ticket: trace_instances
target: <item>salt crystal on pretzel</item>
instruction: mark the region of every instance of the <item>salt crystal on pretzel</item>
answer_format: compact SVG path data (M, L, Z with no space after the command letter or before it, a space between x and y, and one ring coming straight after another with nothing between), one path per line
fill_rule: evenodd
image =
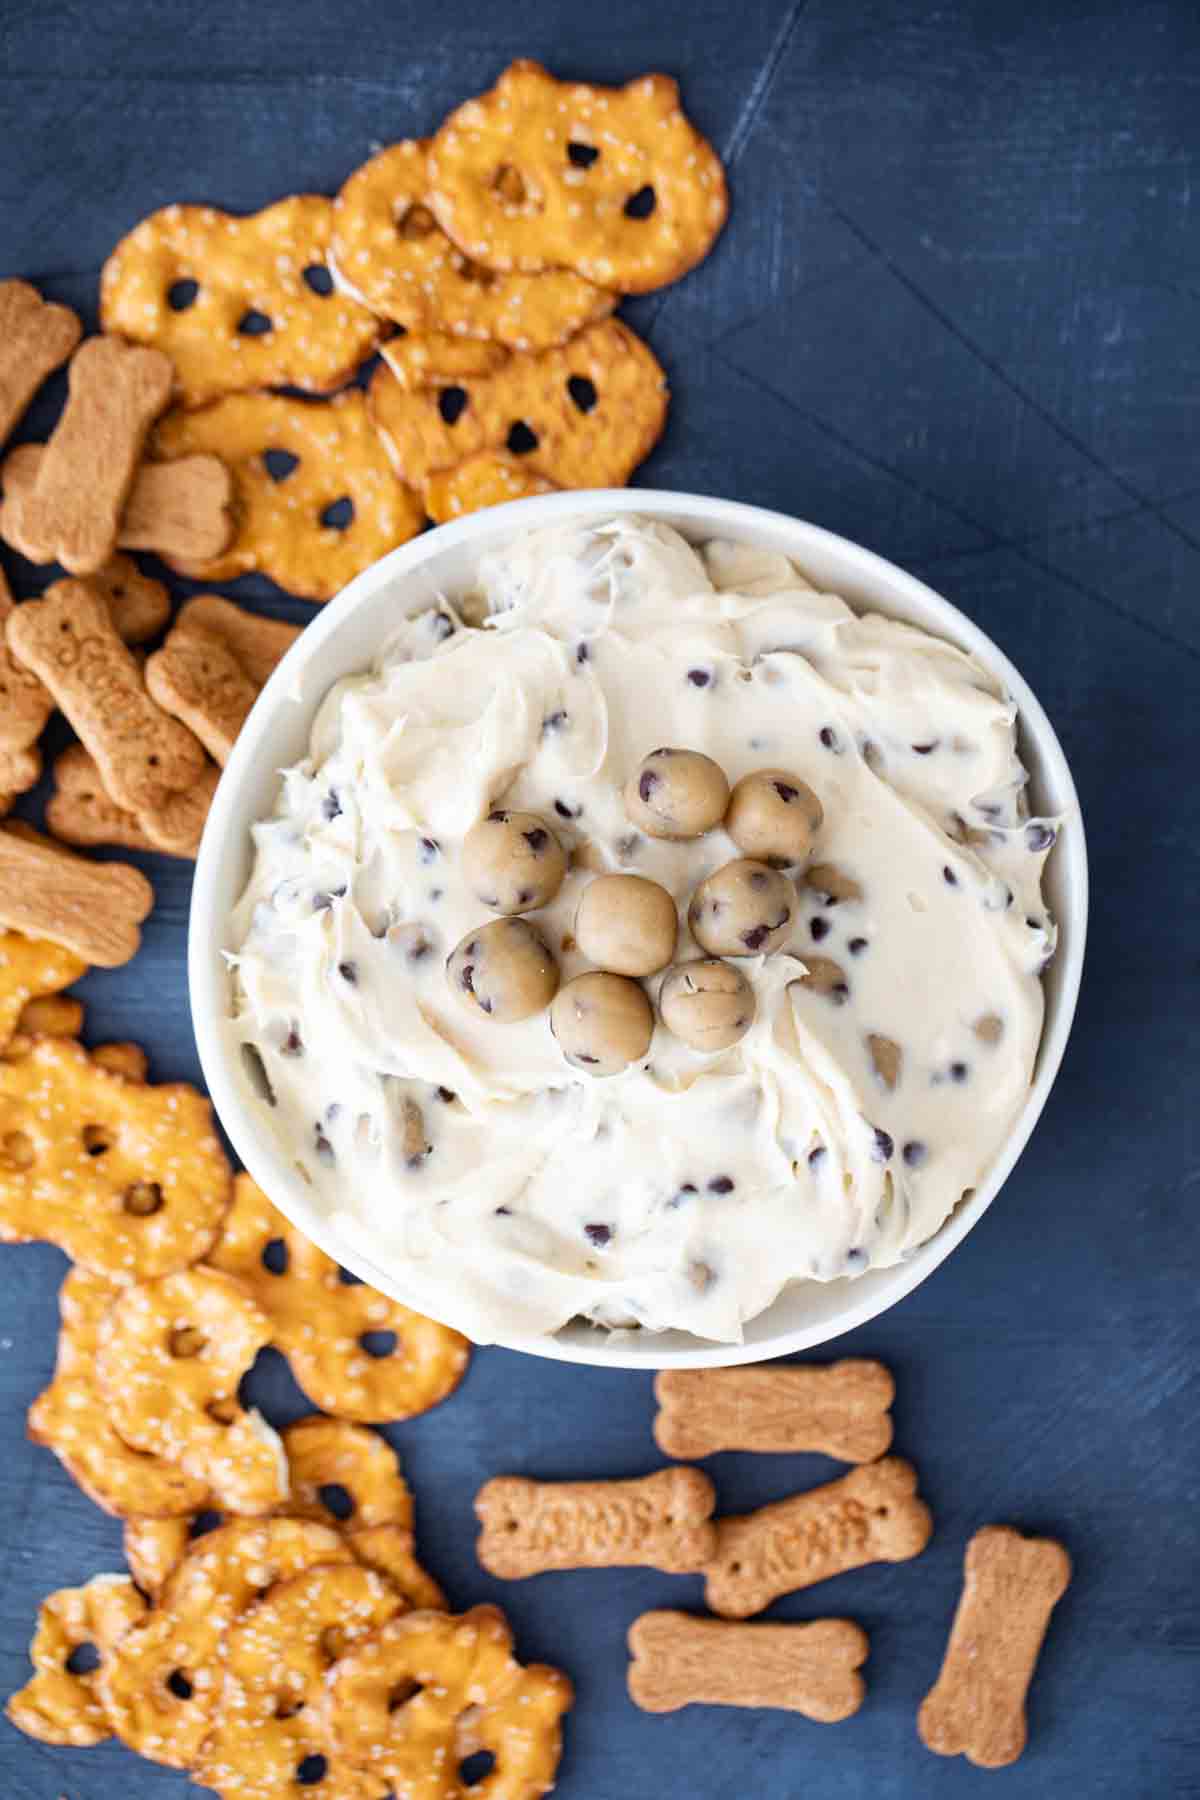
M36 1671L31 1680L8 1700L5 1710L10 1722L29 1737L55 1745L90 1746L109 1738L113 1733L98 1690L98 1672L106 1654L145 1613L147 1604L130 1579L118 1574L97 1575L82 1587L57 1591L46 1598L39 1608L37 1629L28 1653ZM72 1670L75 1655L85 1648L98 1654L99 1662L86 1669Z
M379 323L365 308L333 289L326 259L333 225L333 202L322 196L298 194L245 217L204 206L173 204L145 218L111 253L101 276L101 313L104 329L167 352L175 365L178 396L190 407L220 395L282 385L323 393L343 387L381 335Z
M79 319L68 307L44 301L38 291L27 282L13 279L0 282L0 445L5 441L45 379L72 354L83 333Z
M168 402L172 379L171 361L159 351L133 347L114 337L98 337L87 341L71 359L67 405L41 459L36 480L29 490L6 495L5 530L10 542L33 562L58 561L74 575L92 574L110 557L118 541L119 526L147 433Z
M484 508L556 490L555 483L535 473L510 452L484 450L467 457L452 468L434 472L424 484L423 495L427 513L435 523L444 523Z
M726 218L729 203L720 158L682 113L677 82L661 73L642 76L619 88L558 81L536 62L520 59L504 71L493 89L453 111L429 145L430 202L438 222L465 254L494 270L542 270L554 264L573 269L602 287L639 294L676 280L707 255Z
M745 1624L692 1616L678 1611L664 1610L643 1613L629 1629L628 1640L632 1658L628 1673L628 1690L635 1704L647 1712L668 1712L692 1704L785 1709L824 1723L841 1721L859 1710L866 1687L857 1671L869 1652L867 1636L857 1625L845 1619L824 1619L802 1624Z

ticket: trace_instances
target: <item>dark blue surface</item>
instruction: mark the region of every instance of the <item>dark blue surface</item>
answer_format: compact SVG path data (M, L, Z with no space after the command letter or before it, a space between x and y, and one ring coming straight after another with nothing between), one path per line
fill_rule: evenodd
M683 285L627 308L669 369L675 392L670 428L642 479L780 507L857 538L929 579L989 631L1035 685L1073 761L1091 838L1094 907L1089 966L1076 1031L1044 1122L999 1202L945 1267L893 1312L838 1347L885 1356L898 1376L898 1447L917 1461L938 1529L919 1564L865 1571L777 1606L778 1617L855 1616L871 1634L868 1701L853 1722L822 1728L789 1716L695 1709L663 1719L638 1714L624 1697L624 1630L648 1605L699 1605L699 1582L628 1572L551 1576L505 1589L474 1565L471 1497L489 1474L617 1475L655 1467L649 1381L482 1352L451 1405L392 1434L417 1492L422 1551L456 1603L501 1599L527 1656L562 1662L578 1683L560 1788L565 1800L926 1800L998 1790L1019 1800L1200 1794L1196 1329L1200 1008L1195 931L1200 800L1200 15L1192 1L925 5L916 0L742 0L445 3L45 4L0 0L0 274L26 274L94 320L98 268L118 234L159 203L191 198L248 210L292 190L332 190L375 144L426 130L518 53L597 80L667 68L730 165L735 211L714 257ZM1032 1692L1030 1750L999 1778L929 1756L915 1738L915 1711L939 1664L967 1535L996 1518L1061 1534L1077 1564ZM26 1678L24 1648L40 1595L119 1563L119 1532L23 1434L23 1412L51 1371L60 1257L32 1247L0 1253L0 1693ZM134 966L87 980L88 1036L143 1041L158 1077L197 1075L182 965L189 877L165 861L152 867L160 902ZM165 1800L194 1790L113 1746L70 1753L29 1744L0 1720L0 1791L23 1800ZM834 1473L821 1459L720 1458L712 1466L724 1507L744 1508ZM277 1364L258 1383L277 1421L303 1409Z

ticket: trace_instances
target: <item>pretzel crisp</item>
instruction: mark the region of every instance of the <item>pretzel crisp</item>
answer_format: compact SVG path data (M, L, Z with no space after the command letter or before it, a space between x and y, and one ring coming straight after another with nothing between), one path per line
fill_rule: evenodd
M379 1778L328 1752L330 1746L318 1707L326 1681L339 1656L408 1607L384 1577L354 1564L313 1568L273 1587L228 1630L223 1649L223 1684L212 1731L191 1774L199 1784L216 1789L224 1800L290 1800L297 1794L297 1772L311 1758L321 1758L320 1791L334 1800L374 1800L385 1791Z
M285 1505L288 1515L313 1519L350 1532L386 1523L411 1529L413 1518L413 1497L398 1465L394 1450L382 1436L349 1422L314 1414L285 1428L281 1435L290 1473L290 1491ZM334 1495L340 1503L336 1511L326 1503Z
M60 1590L48 1596L39 1607L37 1628L28 1654L36 1672L29 1682L9 1699L5 1710L10 1721L26 1735L48 1744L82 1746L95 1745L113 1734L98 1691L98 1672L105 1655L146 1611L146 1603L130 1579L118 1574L97 1575L80 1588ZM100 1663L74 1671L71 1664L84 1649L98 1654Z
M822 1723L838 1722L857 1712L865 1696L865 1684L857 1671L868 1655L868 1637L856 1624L844 1619L823 1619L804 1624L749 1624L694 1617L681 1612L664 1610L642 1614L627 1635L633 1660L628 1671L629 1694L636 1705L648 1712L668 1712L694 1703L791 1710Z
M232 511L233 487L231 474L217 456L198 455L163 463L140 463L118 524L118 546L192 559L217 556L227 547L234 530ZM7 504L21 508L26 493L34 487L43 459L44 445L31 443L16 446L5 459L0 472ZM7 536L5 506L0 503L0 536Z
M269 1321L237 1280L210 1269L193 1269L127 1287L114 1303L103 1324L96 1371L116 1428L129 1445L163 1457L210 1486L217 1503L243 1515L275 1511L288 1493L287 1464L279 1438L256 1411L244 1411L237 1397L238 1384L270 1337Z
M572 268L600 286L628 293L645 292L678 279L706 255L726 219L728 203L724 172L714 150L683 115L677 82L661 73L643 76L618 89L558 81L536 62L521 59L508 67L492 90L463 104L447 118L429 147L430 204L441 227L467 255L490 268L540 270L555 265Z
M229 1167L214 1133L209 1102L187 1085L139 1086L94 1063L79 1044L60 1038L42 1038L20 1062L0 1061L0 1241L54 1241L75 1261L121 1283L145 1280L191 1265L212 1246L227 1205L230 1187Z
M22 280L0 280L0 445L5 441L45 379L71 355L83 334L80 321L69 308L44 301L36 289Z
M430 208L426 142L408 139L381 150L349 178L335 202L333 258L340 284L375 311L416 333L440 331L456 336L489 340L521 351L555 346L612 311L617 297L563 267L540 276L502 275L473 263L439 228Z
M895 1392L891 1375L881 1364L864 1359L847 1359L828 1366L774 1365L767 1367L661 1371L654 1380L659 1409L654 1425L655 1439L665 1454L690 1459L733 1448L761 1452L817 1451L847 1462L870 1462L885 1454L893 1438L889 1409Z
M316 1565L351 1562L350 1554L336 1533L309 1521L280 1518L268 1520L237 1520L200 1538L165 1582L157 1607L122 1637L100 1672L100 1692L114 1732L126 1745L148 1759L177 1768L191 1769L210 1730L221 1687L220 1647L228 1626L268 1589Z
M964 1584L938 1680L920 1707L918 1729L925 1746L941 1755L965 1754L969 1761L982 1768L1002 1767L1018 1759L1027 1741L1025 1700L1054 1607L1065 1592L1073 1573L1067 1551L1052 1539L1028 1537L1008 1527L987 1526L975 1534L966 1551Z
M249 216L235 216L206 206L170 205L142 221L112 252L101 277L101 313L104 329L167 352L175 365L177 392L185 405L196 406L219 395L284 385L324 394L345 385L381 335L379 323L365 308L333 289L326 259L333 225L333 202L321 196L299 194Z
M169 359L156 350L134 348L115 337L98 337L87 341L71 359L67 406L42 456L35 484L27 491L6 493L5 531L9 541L33 562L58 561L73 574L86 575L99 569L116 548L120 523L148 431L169 400L173 371Z
M647 346L619 321L610 319L589 327L563 347L509 360L494 376L464 381L442 393L406 392L386 365L377 370L368 393L371 413L401 479L414 488L422 488L434 471L451 468L481 450L513 450L531 473L566 488L622 486L659 439L667 414L666 376Z
M389 341L389 366L403 388L415 390L453 385L465 378L492 375L509 361L509 352L504 346L487 340L453 336L445 332L425 332L420 334L401 333Z
M168 458L199 452L217 453L231 467L235 481L239 527L232 544L221 556L210 560L170 559L179 572L202 580L223 581L257 569L290 592L318 602L332 597L358 572L421 530L425 519L419 499L397 480L370 424L362 394L354 389L321 404L267 394L231 396L197 412L173 412L159 425L155 440L157 453ZM354 511L348 524L327 523L326 517L347 500Z
M698 1470L677 1466L634 1480L542 1483L516 1477L497 1477L486 1483L476 1496L475 1509L483 1528L476 1545L482 1567L502 1579L520 1579L549 1570L644 1565L674 1574L704 1569L715 1549L716 1531L711 1519L716 1497L712 1482Z
M122 1517L152 1513L158 1522L192 1514L206 1504L207 1484L160 1458L134 1450L117 1434L97 1378L96 1363L103 1321L120 1290L116 1283L80 1267L70 1270L60 1291L60 1327L55 1373L50 1386L32 1403L27 1420L30 1439L51 1449L84 1493L105 1512Z
M243 1173L235 1178L234 1203L208 1263L239 1278L253 1294L271 1322L272 1341L288 1358L296 1380L316 1406L341 1418L363 1423L379 1423L413 1416L441 1402L459 1384L469 1361L468 1341L450 1328L433 1322L361 1284L346 1285L336 1264L277 1212L251 1178Z
M840 1573L879 1561L903 1561L918 1555L927 1545L933 1526L928 1508L916 1496L917 1476L909 1463L891 1457L854 1469L836 1481L741 1516L722 1517L717 1523L717 1546L706 1570L706 1601L713 1612L737 1619L759 1612L778 1596L806 1588Z
M397 1524L382 1524L348 1532L346 1541L357 1561L386 1577L414 1609L441 1611L446 1610L446 1600L441 1588L416 1559L414 1534L409 1530Z
M426 510L435 523L443 523L488 507L554 490L555 483L535 473L509 451L485 451L467 457L453 468L434 472L425 483L423 494Z
M93 964L105 967L121 966L135 955L141 941L138 927L153 907L154 891L139 871L120 863L96 864L79 858L35 832L18 832L15 821L0 828L0 926L52 941Z
M328 1673L321 1705L327 1738L339 1756L377 1776L397 1792L433 1800L456 1800L465 1792L456 1771L464 1756L488 1750L495 1767L474 1788L480 1800L536 1800L551 1789L561 1754L561 1716L573 1702L573 1688L564 1673L544 1665L522 1666L513 1658L511 1633L499 1609L485 1604L457 1617L417 1611L396 1617L347 1652Z
M29 1005L37 997L55 995L83 976L87 968L86 961L57 944L26 937L16 931L2 931L0 935L0 1049L18 1031L37 1032L40 1025L24 1016Z

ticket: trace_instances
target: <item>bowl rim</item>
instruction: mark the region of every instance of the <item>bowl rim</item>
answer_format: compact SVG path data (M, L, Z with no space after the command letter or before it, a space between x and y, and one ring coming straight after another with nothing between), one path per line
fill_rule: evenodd
M965 614L924 582L863 545L802 519L747 503L663 489L602 489L549 494L506 503L429 531L388 553L356 577L310 621L265 685L240 733L217 787L198 852L189 914L187 987L202 1071L215 1109L243 1165L292 1223L358 1278L403 1302L402 1284L351 1242L342 1242L331 1221L305 1202L305 1188L257 1124L234 1079L226 1019L227 982L216 898L231 832L246 829L238 817L241 779L255 768L282 706L294 697L294 677L334 639L357 609L449 549L485 545L544 525L638 515L711 537L731 527L744 542L757 534L794 538L794 548L783 551L803 563L806 548L819 550L853 571L852 586L898 591L928 621L924 627L970 650L1003 682L1072 829L1061 835L1052 855L1063 860L1056 1004L1047 1006L1034 1080L1012 1131L979 1186L903 1264L869 1273L887 1279L855 1298L856 1282L846 1280L846 1302L835 1318L731 1345L700 1339L680 1346L681 1333L609 1334L593 1327L584 1342L571 1335L496 1337L496 1346L552 1360L606 1368L642 1369L731 1366L767 1360L828 1343L890 1309L938 1269L992 1204L1034 1131L1060 1068L1075 1014L1084 963L1089 893L1086 835L1074 779L1054 728L1029 684L1000 648ZM786 1290L757 1319L767 1319Z

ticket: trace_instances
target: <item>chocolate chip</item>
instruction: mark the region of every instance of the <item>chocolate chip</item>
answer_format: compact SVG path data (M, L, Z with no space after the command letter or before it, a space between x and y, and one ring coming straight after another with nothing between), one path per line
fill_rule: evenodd
M454 1103L457 1097L454 1091L444 1086L438 1086L436 1090L436 1098L444 1104L449 1104Z
M937 747L938 741L934 740L927 743L921 744L913 744L912 748L917 755L926 756L932 753Z
M507 821L509 814L507 810L503 809L492 809L487 816L488 822L498 822L503 823Z
M712 678L710 672L697 668L687 671L687 681L696 688L704 688L708 686Z
M634 857L641 843L641 839L637 833L629 833L616 840L616 849L619 859L623 861L630 860Z
M789 804L799 799L799 790L791 784L776 781L772 784L777 794L784 803Z
M328 821L332 821L342 814L343 810L336 791L331 789L324 798L321 805L321 811L324 818Z
M357 965L352 961L347 960L338 964L338 975L349 985L357 985L358 975Z
M731 1193L735 1187L734 1179L727 1175L721 1175L709 1181L707 1187L709 1192L718 1195L725 1195Z
M319 1160L331 1165L335 1159L333 1147L319 1122L314 1128L314 1147Z
M507 1217L512 1216L511 1208L501 1205L494 1209L495 1216L500 1216Z
M927 1146L919 1140L913 1140L904 1144L902 1151L903 1162L910 1168L916 1168L920 1166L927 1160L928 1154Z
M822 728L819 733L819 740L823 747L837 754L841 754L841 748L839 740L834 730L828 726Z
M541 855L549 843L549 834L543 827L536 827L522 834L534 855Z
M1056 842L1056 833L1052 828L1040 823L1032 823L1025 828L1025 839L1028 850L1033 853L1038 853L1049 849Z
M686 1271L688 1281L697 1292L704 1293L712 1285L716 1278L713 1270L710 1265L699 1259L694 1259L688 1263Z
M862 936L857 936L849 940L848 945L849 952L853 955L860 955L868 946L868 940Z
M828 1154L827 1148L822 1145L818 1145L809 1152L807 1160L810 1168L816 1170L823 1164Z
M612 1228L607 1225L599 1223L589 1223L584 1226L584 1232L589 1242L599 1249L608 1245L613 1235Z
M951 1062L949 1073L952 1080L957 1083L965 1082L968 1078L969 1070L967 1063L960 1061Z
M287 1034L280 1047L280 1054L289 1057L297 1057L303 1054L303 1043L299 1031L293 1026L288 1030Z
M440 853L440 846L435 839L428 837L422 837L419 841L419 856L421 863L427 865L433 862Z
M943 878L946 884L953 887L958 885L958 878L953 869L948 865L944 865L942 870Z
M741 940L748 950L756 952L760 949L770 935L770 927L763 924L741 933Z
M819 917L815 917L810 920L810 933L814 941L822 941L829 933L832 928L826 919Z
M874 1128L871 1157L876 1161L884 1164L890 1160L894 1152L894 1141L888 1133L879 1128Z
M575 657L576 663L580 665L585 664L590 659L590 649L587 643L582 641L576 646Z
M569 716L565 710L560 709L545 718L542 724L542 735L553 734L561 730L567 722Z
M845 1259L845 1267L848 1272L858 1272L867 1266L867 1254L865 1250L859 1247L854 1247L847 1251Z
M581 805L573 807L562 799L556 799L554 805L556 813L565 820L573 820L581 816L583 809Z

